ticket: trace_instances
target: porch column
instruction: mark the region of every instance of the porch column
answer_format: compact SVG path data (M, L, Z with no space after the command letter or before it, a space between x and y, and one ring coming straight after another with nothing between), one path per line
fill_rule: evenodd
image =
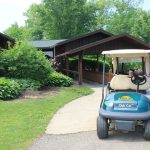
M78 64L78 68L79 78L79 85L82 85L83 81L83 72L82 65L83 67L82 62L83 54L81 54L83 53L79 54Z
M64 58L63 57L59 57L58 59L59 65L58 69L59 67L59 71L63 71L64 68L65 70L64 62Z
M66 57L65 66L66 64L65 68L66 66L66 70L69 70L69 60L67 56ZM67 76L69 76L69 72L68 71L66 72Z
M99 55L97 53L97 66L96 71L99 72Z

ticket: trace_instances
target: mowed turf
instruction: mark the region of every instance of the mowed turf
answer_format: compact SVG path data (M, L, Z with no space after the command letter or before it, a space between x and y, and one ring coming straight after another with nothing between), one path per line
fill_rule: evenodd
M43 134L48 124L48 123L52 117L56 112L56 111L67 103L79 97L90 94L94 91L88 87L84 87L74 86L75 87L61 88L60 91L54 96L52 96L41 99L23 100L7 101L0 101L0 150L23 150L27 149L32 142Z

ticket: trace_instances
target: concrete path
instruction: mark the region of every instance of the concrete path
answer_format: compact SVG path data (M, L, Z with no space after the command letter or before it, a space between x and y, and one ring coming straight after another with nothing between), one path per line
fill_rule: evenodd
M89 131L96 130L96 119L98 115L98 113L101 97L101 93L102 89L100 84L95 84L91 85L90 83L91 88L95 91L93 94L79 98L67 104L55 114L53 118L50 122L46 130L46 134L62 134L75 133L85 131Z

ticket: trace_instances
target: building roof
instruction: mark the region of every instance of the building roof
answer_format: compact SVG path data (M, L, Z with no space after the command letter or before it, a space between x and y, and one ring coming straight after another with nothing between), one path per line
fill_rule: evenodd
M33 41L29 41L29 45L30 44L35 47L39 49L53 48L54 47L59 43L66 40L67 39L62 39L60 40L41 40Z
M117 35L106 38L102 40L101 40L91 43L85 45L71 50L64 53L56 56L57 57L59 57L67 55L72 55L76 53L83 52L86 54L86 53L89 49L91 53L95 54L97 53L93 50L90 49L92 48L99 47L105 44L106 46L107 44L107 49L105 46L104 49L100 49L100 48L96 51L100 52L99 51L103 52L101 51L105 50L113 50L111 46L109 47L108 47L110 43L111 43L119 39L119 40L123 40L129 43L129 42L133 44L133 45L137 45L143 48L144 49L150 49L150 45L147 44L141 40L130 35L126 33L122 33L122 34ZM119 46L119 43L118 44ZM122 48L123 50L123 47Z
M113 34L110 33L102 29L100 29L93 32L87 33L80 36L69 39L53 40L41 40L33 41L29 41L30 44L39 49L53 48L57 46L61 46L61 45L69 43L73 41L81 39L87 37L100 33L108 37L112 36Z
M81 39L87 37L100 33L107 36L108 37L113 36L113 34L106 31L101 28L100 29L93 32L87 33L80 36L74 37L67 40L63 41L59 43L58 44L57 46L69 43L70 42Z

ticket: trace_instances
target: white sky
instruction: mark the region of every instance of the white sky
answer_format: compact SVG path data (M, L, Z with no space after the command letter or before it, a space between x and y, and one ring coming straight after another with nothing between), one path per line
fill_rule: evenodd
M0 21L1 19L0 28L0 32L4 31L6 29L11 26L14 22L16 22L20 25L24 25L24 20L26 19L23 15L24 11L25 13L26 11L32 3L39 3L42 1L40 0L0 0Z
M25 13L26 11L32 3L39 3L42 1L40 0L0 0L0 21L1 19L0 28L0 32L2 32L9 27L15 22L16 22L20 25L24 25L24 22L26 18L23 15L24 11ZM144 4L143 8L147 10L150 10L150 0L144 0Z

